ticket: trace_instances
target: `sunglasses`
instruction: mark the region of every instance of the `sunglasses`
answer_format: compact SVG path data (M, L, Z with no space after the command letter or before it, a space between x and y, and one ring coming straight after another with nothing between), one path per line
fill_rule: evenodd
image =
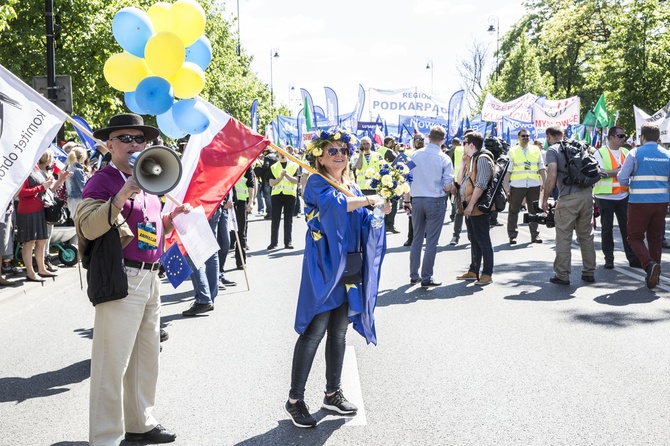
M529 135L520 135L521 138L529 138Z
M343 155L348 156L349 154L349 148L347 147L338 147L340 148L334 147L332 147L327 150L328 155L331 156L336 156L338 152Z
M424 138L415 138L414 141L424 141Z
M130 143L134 140L135 142L139 144L143 143L147 140L146 139L144 135L135 135L135 136L125 134L127 135L119 135L118 137L110 138L110 140L118 140L125 144L129 144Z
M626 135L624 134L616 134L611 136L616 137L617 137L621 139L625 139L626 137Z

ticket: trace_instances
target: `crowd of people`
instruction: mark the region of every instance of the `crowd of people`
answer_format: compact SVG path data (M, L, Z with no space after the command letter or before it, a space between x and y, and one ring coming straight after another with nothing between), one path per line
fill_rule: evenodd
M246 268L248 217L255 211L270 222L268 252L279 248L279 228L283 225L283 248L293 249L293 218L304 216L307 228L295 328L298 335L292 363L291 384L284 410L297 427L312 427L317 424L304 401L306 382L320 341L326 336L326 388L322 407L340 414L355 414L358 408L346 399L340 383L348 323L369 342L376 343L373 315L387 235L399 234L394 221L401 207L409 219L407 239L409 284L436 288L442 284L434 274L437 247L447 214L455 229L449 245L459 244L464 222L470 246L470 263L457 278L483 286L493 284L495 263L490 231L498 225L497 213L484 211L478 204L493 179L496 158L507 155L510 160L502 186L508 202L507 236L510 245L517 245L519 212L544 213L555 223L555 256L551 284L570 285L571 253L575 234L582 258L581 281L596 282L596 257L594 239L594 209L600 212L605 269L615 268L614 220L616 216L628 265L645 270L647 288L654 288L660 280L661 258L670 187L670 153L660 145L658 126L643 125L639 147L626 147L627 134L621 126L609 128L604 146L592 150L599 167L598 181L589 186L571 183L562 143L566 139L562 128L548 127L546 148L530 142L530 133L523 128L518 134L518 143L505 154L489 150L485 136L470 130L446 144L444 127L433 126L427 136L417 132L408 148L389 136L378 148L368 136L358 141L342 128L319 132L301 156L290 145L277 152L267 147L225 195L208 221L220 249L198 269L191 260L194 301L181 315L191 317L212 311L219 292L237 284L225 277L225 261L234 249L237 270ZM107 127L94 132L95 137L106 141L106 154L91 154L75 143L66 143L67 167L54 175L54 154L47 148L0 222L4 274L18 274L14 242L20 243L25 280L43 283L49 278L56 280L58 267L49 260L49 240L53 227L45 218L43 197L50 193L63 197L79 239L80 256L87 262L88 297L96 308L91 367L90 444L118 444L121 440L165 443L177 437L152 417L158 370L160 331L160 290L162 243L139 242L138 233L150 232L158 242L173 228L173 217L192 210L188 202L165 214L160 198L143 191L133 177L128 159L160 134L134 113L112 116ZM396 200L384 200L369 179L387 166L402 163L412 167L411 186ZM537 221L528 222L531 244L543 244ZM383 210L385 225L380 229L373 224L375 206ZM0 277L1 286L15 286L19 281Z

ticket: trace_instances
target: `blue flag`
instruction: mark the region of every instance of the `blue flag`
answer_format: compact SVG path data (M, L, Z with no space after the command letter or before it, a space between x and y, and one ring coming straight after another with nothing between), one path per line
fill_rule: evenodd
M74 128L78 136L82 142L86 149L93 153L97 150L95 140L88 135L77 127L75 126ZM87 122L82 117L74 115L72 119L76 121L85 128L92 134L93 132Z
M256 132L258 131L258 99L255 99L252 104L250 112L250 121L252 130Z
M174 288L177 288L184 280L190 276L193 272L179 248L178 243L174 243L161 257L160 260L166 272L166 276Z

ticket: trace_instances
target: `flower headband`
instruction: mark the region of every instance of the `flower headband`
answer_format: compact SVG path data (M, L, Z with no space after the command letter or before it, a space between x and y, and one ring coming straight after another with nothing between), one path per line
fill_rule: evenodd
M346 144L349 150L349 155L354 154L354 148L353 144L355 141L355 136L347 130L335 127L330 129L321 131L313 136L311 141L307 143L305 151L307 155L313 159L322 155L323 155L323 148L327 143L338 142L342 142Z

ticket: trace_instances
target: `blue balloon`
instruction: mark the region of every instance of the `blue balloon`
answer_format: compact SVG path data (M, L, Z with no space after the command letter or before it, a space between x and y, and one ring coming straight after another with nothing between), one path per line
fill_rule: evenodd
M185 61L194 63L201 67L203 71L206 70L212 59L212 47L210 41L205 35L201 35L195 43L186 48L186 52Z
M135 92L126 92L124 95L124 101L128 109L132 112L138 114L143 114L144 112L139 106L136 101L135 96Z
M204 132L209 126L210 122L210 118L205 106L199 103L194 99L187 99L176 102L173 106L172 111L174 122L184 131L189 134L198 134Z
M180 129L178 125L175 123L171 109L164 113L159 115L156 117L158 126L162 133L171 138L176 139L184 137L187 133Z
M124 7L116 13L113 19L112 26L113 35L120 46L126 51L140 58L144 58L144 50L147 42L154 32L152 23L148 15L143 11L135 7Z
M168 81L158 76L151 76L142 80L138 85L135 91L135 100L139 108L143 112L140 114L159 115L165 113L171 108L174 101L174 96L172 87Z

